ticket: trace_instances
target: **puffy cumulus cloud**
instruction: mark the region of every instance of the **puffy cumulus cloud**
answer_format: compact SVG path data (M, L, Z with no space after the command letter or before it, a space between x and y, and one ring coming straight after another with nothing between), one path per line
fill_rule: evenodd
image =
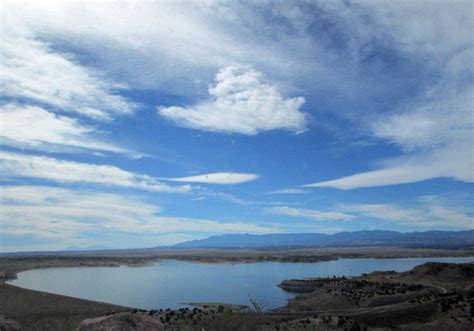
M216 184L225 185L238 184L253 181L259 178L258 174L244 173L222 172L218 173L212 173L193 176L176 178L161 178L162 180L180 182L190 182L199 183Z
M141 201L136 197L90 191L65 189L45 186L3 186L1 189L0 202L2 206L0 210L0 235L5 236L27 236L31 238L47 239L52 241L51 245L58 246L58 242L64 247L69 246L74 242L83 239L88 239L89 245L102 243L93 241L94 236L106 235L110 240L107 244L120 246L120 241L124 233L128 238L146 236L153 235L157 236L154 245L162 244L159 240L161 234L179 238L192 231L195 235L211 233L266 233L275 232L277 228L260 226L252 223L240 222L221 222L214 220L167 216L157 216L161 211L161 207ZM21 251L24 247L15 247Z
M288 216L297 217L307 218L319 221L348 221L357 217L349 214L335 211L321 211L313 209L297 208L293 208L285 206L280 207L276 207L266 208L265 211L272 214Z
M79 149L83 149L121 153L129 153L129 151L113 145L96 141L93 136L94 129L80 124L76 119L55 114L40 107L14 104L0 105L0 116L2 120L0 123L0 130L1 144L24 148L39 150L59 150L61 151Z
M194 106L184 107L175 106L169 107L157 107L160 115L176 123L177 125L206 131L232 133L239 133L249 135L254 135L261 131L280 129L290 130L298 133L304 131L306 127L306 115L299 110L305 101L303 97L289 98L284 98L275 86L261 82L262 74L247 66L228 66L220 70L216 77L216 85L208 89L211 100L201 102Z
M55 158L29 155L6 152L0 152L0 167L3 177L7 178L9 177L16 178L20 177L35 178L51 181L69 183L91 183L132 188L156 192L187 192L192 189L189 185L173 187L159 182L156 178L149 176L126 171L114 166L108 165L102 165L69 161L59 160Z
M54 50L48 43L38 40L28 31L19 31L9 28L1 34L2 46L0 57L2 64L2 69L0 73L0 84L4 96L30 102L48 105L64 111L72 112L98 120L111 120L114 116L128 114L132 112L136 107L134 103L127 100L116 92L126 87L106 79L99 73L76 62L72 54L64 54Z

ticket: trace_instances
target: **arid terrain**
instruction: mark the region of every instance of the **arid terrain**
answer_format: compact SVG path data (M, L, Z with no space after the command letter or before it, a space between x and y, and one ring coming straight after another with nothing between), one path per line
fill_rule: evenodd
M284 307L271 311L263 311L256 302L249 308L233 305L222 305L218 303L195 303L194 308L184 308L177 310L154 310L148 311L23 289L4 283L7 279L14 278L17 272L37 268L87 266L113 266L123 265L140 266L162 259L178 259L212 263L217 262L285 261L312 262L331 259L354 257L371 257L378 258L397 257L472 256L474 252L467 250L448 251L428 249L372 248L306 249L283 251L221 250L167 251L150 253L138 252L115 253L109 252L8 256L0 257L0 270L2 277L0 288L0 323L9 323L10 319L18 322L24 330L74 330L80 325L80 330L93 330L108 324L127 330L141 329L172 330L324 330L381 330L390 329L425 330L472 330L474 326L474 264L453 264L427 263L404 273L378 272L351 278L341 277L320 278L284 281L279 286L283 289L298 295Z
M375 247L345 247L323 248L273 249L175 249L149 250L122 250L79 252L60 252L12 254L6 254L0 255L0 283L15 277L15 273L27 270L44 268L90 266L101 266L116 267L120 265L135 266L141 266L161 260L169 259L207 263L247 263L263 261L296 262L305 262L309 263L333 260L341 258L397 258L420 257L453 257L474 256L474 249L467 248L461 249L447 249L388 247Z
M426 263L404 273L386 272L376 272L358 277L348 278L344 277L322 278L283 281L279 286L285 290L301 294L289 301L288 305L279 311L283 312L309 312L319 315L336 315L349 318L361 326L389 328L435 330L471 330L474 325L473 319L474 307L474 264L460 264Z

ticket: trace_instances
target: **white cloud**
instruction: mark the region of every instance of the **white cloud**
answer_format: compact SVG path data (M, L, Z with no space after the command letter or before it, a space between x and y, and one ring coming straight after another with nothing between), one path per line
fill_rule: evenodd
M64 111L75 113L98 120L110 120L117 115L130 114L137 106L115 92L126 88L107 79L98 72L77 63L72 55L60 53L52 49L48 43L38 40L27 30L17 29L9 27L1 34L2 48L0 52L2 65L2 69L0 73L0 84L4 96L52 106ZM3 22L2 27L7 24Z
M51 239L60 242L64 247L80 238L87 238L93 241L94 236L106 235L112 240L106 244L120 246L120 233L125 234L129 237L134 235L143 236L167 234L174 234L178 236L187 232L202 233L268 233L275 232L277 228L256 225L252 223L240 222L221 222L213 220L168 216L156 216L161 211L160 207L141 201L135 197L106 193L78 190L73 190L43 186L2 186L0 190L0 202L2 206L0 210L0 233L4 235ZM163 244L156 237L155 245ZM119 239L114 241L114 235ZM103 244L101 241L94 244ZM22 246L16 249L24 249Z
M371 129L376 137L387 140L405 151L430 150L436 150L448 146L455 149L458 144L472 144L474 141L472 133L474 129L474 120L472 116L472 112L474 105L474 88L465 79L474 73L474 67L471 63L474 56L474 49L465 51L453 57L446 66L442 81L428 89L425 93L402 107L399 113L385 116L372 124Z
M457 1L449 5L444 2L433 3L427 8L425 3L414 1L400 1L381 6L375 3L367 2L352 7L358 12L364 12L372 17L379 29L362 30L360 41L365 41L385 35L390 41L394 51L424 63L425 67L438 78L430 78L425 88L415 97L396 108L364 120L369 132L379 140L384 140L400 149L404 155L395 160L383 160L382 165L375 170L327 181L306 185L308 187L333 187L343 189L349 189L409 183L441 177L446 177L467 182L474 182L473 145L474 120L472 113L474 102L474 91L472 85L474 46L472 35L474 24L472 18L472 4L468 1Z
M102 141L96 138L99 131L96 127L81 124L83 120L103 122L112 120L116 117L133 113L138 105L119 95L127 87L111 80L98 70L85 66L78 61L76 54L60 51L53 43L49 42L38 26L22 19L20 15L13 14L9 3L6 7L2 19L0 61L3 65L0 74L0 86L4 100L1 112L1 128L2 144L50 152L68 152L90 150L125 153L137 158L138 154Z
M466 81L474 72L471 59L474 54L472 50L465 50L452 57L445 68L442 81L431 87L422 95L408 103L395 114L382 115L378 120L374 120L369 127L375 137L385 140L399 148L405 155L394 160L383 160L377 170L364 172L332 180L306 185L304 187L332 187L342 189L351 189L365 187L372 187L410 183L441 177L451 178L466 182L474 182L474 135L474 119L472 115L474 104L474 90Z
M270 23L262 13L265 4L243 4L228 2L210 2L194 1L188 2L164 1L108 2L54 3L33 1L28 3L6 3L4 19L8 25L29 28L49 40L65 43L72 37L74 48L94 56L97 65L109 72L128 79L129 85L145 89L165 90L175 95L202 95L201 91L207 86L213 72L224 66L234 63L254 64L264 72L271 72L274 80L292 90L290 80L312 86L333 80L337 75L332 72L339 67L327 67L309 62L315 56L324 57L326 53L313 44L309 44L307 35L303 31L298 31L301 35L292 34L285 30L285 26ZM273 14L277 20L293 8L292 13L303 10L289 4L287 8L275 8ZM100 21L100 30L90 28ZM301 23L301 17L292 18ZM307 79L297 79L304 74ZM336 78L338 84L345 81Z
M307 126L297 98L288 98L289 94L302 95L293 85L310 87L312 92L331 90L335 93L346 91L357 99L372 93L380 100L379 90L403 84L406 78L383 81L378 75L399 60L423 64L432 83L414 102L396 109L387 101L382 117L374 117L371 111L362 107L347 107L337 115L344 116L356 108L355 123L365 127L372 136L395 145L404 155L394 160L386 160L373 170L308 186L349 189L414 182L439 177L447 177L465 181L473 181L472 146L472 91L464 86L472 77L472 5L469 1L441 2L429 4L413 1L399 1L380 5L376 3L322 2L314 4L287 2L272 7L271 13L266 11L268 3L243 5L227 2L194 2L185 4L167 1L154 3L69 3L33 1L27 4L10 4L4 8L2 63L5 67L1 87L10 97L22 98L99 120L107 120L116 115L130 113L135 105L119 95L123 87L95 70L80 64L79 59L88 59L97 69L125 80L133 87L145 87L188 97L203 92L216 69L224 68L218 76L216 85L209 89L210 99L189 107L164 107L170 118L182 125L204 130L253 134L276 127L298 132ZM85 138L93 132L75 120L56 115L49 119L56 129L46 132L31 128L20 135L11 129L9 139L31 145L39 141L65 142L106 150L110 147ZM269 104L282 105L296 116L274 117ZM232 63L250 63L253 67L228 67ZM77 56L62 50L77 50ZM99 21L101 29L91 29ZM318 22L325 27L318 32ZM395 59L386 62L384 55ZM245 202L229 195L229 199ZM46 113L42 113L41 120L46 120ZM267 111L253 111L259 107ZM268 121L268 114L276 119ZM288 189L277 193L291 193ZM337 99L332 93L327 97Z
M472 45L472 32L474 25L472 18L472 2L465 0L456 1L448 3L443 1L433 2L429 4L418 1L403 0L395 2L387 2L382 6L375 2L367 2L359 3L361 9L372 17L380 30L370 30L372 34L380 34L382 31L391 37L395 47L411 54L426 56L427 61L438 61L446 56L450 56L454 52L464 49L466 45Z
M410 1L396 2L381 6L375 2L351 3L330 1L309 3L305 2L285 1L276 6L267 2L246 3L214 1L180 2L173 1L91 2L71 3L36 1L6 4L4 19L15 20L4 25L31 27L46 40L65 42L70 40L74 47L87 54L92 54L101 68L126 78L131 86L169 91L175 95L203 95L197 91L204 91L214 71L233 63L251 64L279 84L281 90L295 90L295 86L321 92L330 89L344 97L362 94L362 98L384 88L386 84L371 80L385 73L378 69L380 62L374 61L373 67L366 57L377 52L376 45L388 46L396 51L401 50L410 57L425 54L424 60L439 59L439 53L450 54L452 50L464 49L472 40L472 21L470 14L472 7L469 1L458 1L454 3L438 2L427 7L424 2ZM356 112L356 120L367 113L367 108ZM90 28L100 21L100 30ZM368 75L367 66L375 71ZM344 110L342 117L351 110Z
M129 153L128 151L113 145L99 142L92 138L93 129L81 124L75 119L64 116L57 115L37 106L25 106L13 104L8 104L0 107L0 130L1 144L33 149L50 151L56 149L63 151L76 148L122 153Z
M444 220L448 223L453 225L458 226L463 228L472 229L474 228L474 217L473 217L462 211L455 210L441 206L435 206L430 206L429 214L433 216L434 218Z
M340 212L326 211L320 211L312 209L294 208L283 206L281 207L276 207L266 208L265 211L272 214L289 216L307 218L320 221L348 221L356 218L355 216L348 214Z
M158 107L159 114L181 126L207 131L231 133L239 133L249 135L254 135L262 131L277 129L284 129L296 132L303 132L306 127L306 115L298 110L304 102L303 97L285 99L280 93L275 86L267 84L261 82L261 74L248 66L227 66L216 75L216 85L208 89L212 100L202 102L196 105L187 107Z
M423 202L421 198L416 208L407 206L403 206L395 204L348 204L339 206L340 210L346 212L356 215L360 218L369 217L379 220L420 227L430 227L434 228L438 226L451 226L460 228L471 229L474 227L474 217L470 216L468 211L456 207L443 205L440 201L427 201Z
M375 218L379 220L386 220L404 223L410 223L415 224L426 221L426 216L421 210L406 208L391 204L350 204L341 206L341 210L348 212L371 217Z
M297 188L288 188L286 189L282 189L269 192L267 193L270 194L305 194L312 193L308 190Z
M460 72L454 73L447 74L445 82L432 88L416 101L406 106L402 114L388 115L376 121L371 126L374 135L378 138L387 140L401 149L406 155L393 160L384 160L378 169L336 179L305 185L305 187L332 187L342 189L351 189L365 187L372 187L410 183L441 177L445 177L467 182L474 182L474 138L474 120L472 114L474 103L474 90L470 87L454 88L455 80L452 76L464 74Z
M380 169L361 173L332 180L312 184L302 185L305 187L329 187L341 189L352 189L368 187L375 187L411 183L441 177L451 178L466 182L474 182L473 164L471 160L472 150L471 146L463 145L458 146L449 146L432 153L422 154L409 157L404 157L391 161L386 161L384 166Z
M260 177L256 174L246 173L219 172L221 173L212 173L193 176L177 178L161 178L162 180L178 182L192 182L197 183L218 184L225 185L238 184L256 180Z
M265 208L264 211L271 214L288 216L300 218L305 218L320 221L352 221L351 224L367 221L367 217L376 222L388 222L401 225L408 225L415 228L428 228L451 227L462 229L470 229L474 228L474 224L473 209L465 206L465 201L450 197L427 196L416 198L416 205L391 203L338 204L333 207L331 211L322 211L313 209L299 208L295 208L284 206ZM380 224L375 227L381 228Z
M158 192L188 192L192 188L188 185L172 187L159 182L156 178L149 176L126 171L114 166L93 164L59 160L54 158L20 154L5 152L0 152L0 169L4 178L13 177L21 177L36 178L60 182L71 183L75 182L80 183L92 183L117 186L126 187Z
M243 199L236 196L232 194L221 192L217 192L213 190L210 190L205 187L198 187L198 193L206 197L213 199L218 199L222 200L241 205L253 205L258 204L261 202L251 200Z

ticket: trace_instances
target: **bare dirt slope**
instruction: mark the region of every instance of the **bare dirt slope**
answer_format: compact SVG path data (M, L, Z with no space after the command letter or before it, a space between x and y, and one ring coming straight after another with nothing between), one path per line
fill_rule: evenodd
M9 284L0 285L0 315L17 320L24 330L73 330L83 319L105 315L108 313L122 311L129 309L124 307L103 303L36 291L24 289L10 285Z

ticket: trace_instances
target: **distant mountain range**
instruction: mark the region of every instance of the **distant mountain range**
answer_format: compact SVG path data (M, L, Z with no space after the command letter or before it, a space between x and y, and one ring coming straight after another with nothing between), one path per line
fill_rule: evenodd
M343 232L332 234L308 233L251 235L253 234L232 234L213 236L204 239L188 241L170 246L161 246L149 248L130 248L114 249L101 245L86 247L77 247L71 246L59 251L37 251L4 253L0 252L0 256L9 255L66 255L81 252L86 253L109 252L132 253L142 252L142 253L165 250L182 249L195 249L204 248L227 249L250 248L257 249L280 249L304 247L345 247L368 246L393 246L417 248L448 248L452 249L463 248L469 248L474 249L474 230L458 231L434 231L402 233L393 231L379 230L366 230L354 232Z
M170 247L171 248L273 248L306 247L357 246L395 246L418 247L474 247L474 230L460 231L433 231L402 233L393 231L377 230L349 232L343 232L332 234L308 233L286 234L266 234L262 235L242 234L233 234L213 236L200 240L194 240L180 243Z

